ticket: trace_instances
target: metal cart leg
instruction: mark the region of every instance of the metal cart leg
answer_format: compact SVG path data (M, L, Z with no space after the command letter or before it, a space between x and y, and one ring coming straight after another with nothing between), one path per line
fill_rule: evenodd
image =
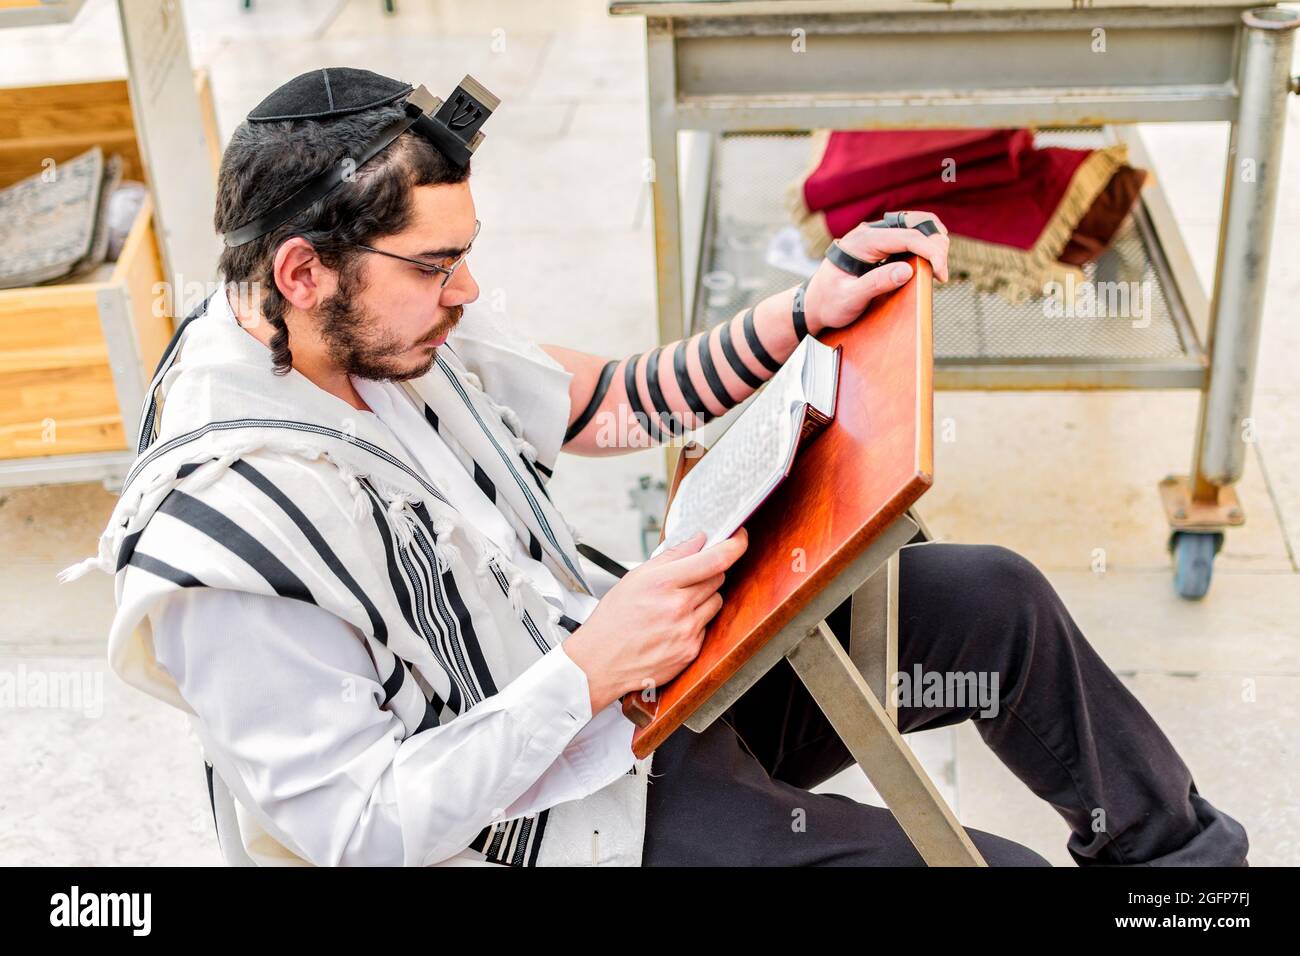
M1207 386L1202 393L1191 477L1170 476L1161 483L1161 492L1172 531L1169 547L1175 553L1177 590L1184 598L1200 599L1209 588L1213 558L1221 546L1224 528L1244 523L1244 515L1232 486L1242 476L1278 187L1287 95L1291 86L1289 69L1300 12L1276 8L1260 8L1243 12L1242 51L1238 69L1239 108L1231 129L1207 347L1210 358Z
M652 166L652 188L655 242L657 303L659 342L670 342L684 335L683 318L685 312L681 286L681 236L677 128L674 118L676 106L676 72L674 42L670 20L647 18L647 66L650 127L649 138Z

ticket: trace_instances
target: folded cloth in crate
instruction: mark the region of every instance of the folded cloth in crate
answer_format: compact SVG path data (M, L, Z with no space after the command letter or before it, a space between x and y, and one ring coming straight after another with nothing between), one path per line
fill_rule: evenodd
M37 173L0 190L0 288L14 288L67 278L79 278L88 275L106 259L108 239L107 213L111 195L121 182L123 161L116 153L106 159L98 145L76 157L46 166Z
M921 208L940 216L951 237L949 269L972 278L978 287L1017 302L1041 293L1044 283L1071 275L1081 279L1079 267L1106 250L1136 201L1147 172L1128 166L1126 146L1118 145L1093 150L1034 146L1033 132L1027 129L817 132L812 135L813 153L809 171L787 188L787 207L798 226L809 256L821 256L832 239L889 210Z

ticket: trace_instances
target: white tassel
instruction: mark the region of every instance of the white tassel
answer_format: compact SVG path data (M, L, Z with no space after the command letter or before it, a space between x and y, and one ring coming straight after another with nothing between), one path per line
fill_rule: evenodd
M188 493L201 491L210 486L241 456L241 452L227 452L217 459L209 461L190 474L184 481Z
M342 480L346 482L348 494L352 497L351 520L355 523L360 523L368 517L371 511L371 499L361 484L360 479L362 475L345 462L322 449L315 449L315 455L324 459L337 469Z
M524 611L523 597L524 577L522 572L516 571L509 576L507 595L516 617L522 619Z
M523 431L521 422L516 412L508 406L493 402L494 409L495 409L509 429L517 436L521 436Z
M449 539L455 526L451 518L441 512L433 512L431 523L434 533L434 550L439 572L444 573L450 568L452 564L461 560L460 550Z
M522 438L516 438L515 443L516 449L520 454L531 462L536 462L538 456L536 448L526 440Z
M58 572L57 577L60 583L68 583L79 579L93 570L102 570L107 573L112 573L113 565L102 560L99 554L85 559Z
M352 497L352 508L351 517L354 523L364 521L371 511L371 500L362 485L356 473L345 473L344 477L347 483L348 494Z
M459 562L461 558L459 549L448 540L435 545L435 555L440 573L445 573L455 562Z
M414 539L414 524L417 519L412 514L405 498L399 496L391 499L387 510L389 520L393 527L394 532L401 547L406 548L410 546Z
M445 536L449 535L454 531L455 524L451 517L440 511L434 511L431 517L431 523L435 536L441 539Z
M369 498L356 480L353 478L353 482L349 485L349 489L353 496L352 519L354 523L359 523L365 520L371 510L371 503Z

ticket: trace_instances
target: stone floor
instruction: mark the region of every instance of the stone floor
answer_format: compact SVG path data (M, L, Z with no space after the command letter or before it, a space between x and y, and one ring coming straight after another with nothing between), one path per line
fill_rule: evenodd
M1300 865L1300 570L1300 379L1293 370L1300 351L1300 260L1290 252L1300 236L1300 189L1284 188L1276 227L1254 411L1258 433L1239 489L1249 524L1228 536L1209 597L1196 605L1174 595L1156 482L1167 473L1187 471L1196 412L1196 395L1181 392L996 394L940 393L935 418L952 423L937 446L936 481L921 510L941 540L1000 543L1016 549L1042 566L1097 649L1156 718L1191 766L1201 793L1248 827L1254 865ZM474 251L482 294L504 297L510 318L535 339L617 356L654 346L653 241L641 169L647 149L642 21L608 17L600 0L541 4L401 0L399 17L386 19L377 0L262 0L244 14L233 0L189 0L184 5L194 62L210 69L223 135L272 87L311 66L361 65L446 90L472 72L504 99L475 168L474 193L485 229ZM0 490L0 671L68 681L57 708L28 701L0 720L0 864L217 864L197 748L180 715L121 684L104 664L104 635L113 605L111 582L99 574L59 587L53 573L91 552L114 499L97 485ZM969 724L907 737L964 823L1025 842L1058 865L1070 865L1064 822L992 757ZM1211 281L1228 131L1221 123L1143 127L1159 179L1175 209L1205 285ZM120 75L124 68L113 3L90 0L73 25L0 32L0 84L20 84ZM660 456L641 451L625 457L561 462L553 487L564 511L602 550L638 559L638 517L627 494L640 474L663 476ZM1291 99L1284 167L1287 184L1300 183L1300 101ZM856 768L821 787L877 800ZM1098 548L1106 554L1105 572L1093 571Z

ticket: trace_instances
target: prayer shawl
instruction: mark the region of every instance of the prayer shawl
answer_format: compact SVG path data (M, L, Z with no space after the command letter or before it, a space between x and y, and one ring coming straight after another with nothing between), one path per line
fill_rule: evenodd
M228 588L309 601L345 619L363 634L392 710L410 735L449 721L506 685L579 626L549 602L491 539L473 528L398 446L349 404L314 385L297 371L273 375L268 350L238 325L226 303L210 300L179 327L153 379L141 421L138 452L96 555L63 572L68 580L95 568L114 574L117 609L109 637L109 664L125 681L191 714L172 679L155 659L147 613L162 597L182 587ZM617 579L581 562L575 533L552 503L546 489L567 423L569 373L535 345L504 330L489 313L467 312L427 374L404 384L430 422L515 527L524 543L566 586L600 597ZM630 758L630 771L597 793L531 815L489 823L451 864L568 865L640 865L649 760ZM218 821L237 817L242 850L259 863L304 863L236 807L227 792L212 797ZM485 385L520 406L526 418L488 395Z
M861 222L875 219L892 210L923 209L938 215L950 232L949 266L953 273L968 275L981 290L995 292L1016 303L1039 294L1048 281L1083 280L1080 266L1104 252L1135 203L1148 173L1127 166L1127 149L1122 144L1095 150L1054 147L1035 148L1030 129L990 130L816 131L812 136L812 156L808 172L786 190L786 205L801 232L808 255L821 257L832 239L841 237Z

